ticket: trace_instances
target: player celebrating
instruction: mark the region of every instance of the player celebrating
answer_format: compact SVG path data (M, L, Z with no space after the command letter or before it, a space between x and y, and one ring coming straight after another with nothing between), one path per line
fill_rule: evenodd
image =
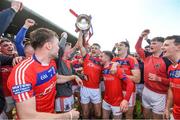
M146 53L142 48L141 46L143 38L147 37L150 31L148 30L144 30L141 34L137 42L135 47L137 52L143 61L144 63L144 88L142 94L142 104L144 108L143 112L144 116L144 118L149 119L153 118L154 119L162 119L162 115L165 109L166 96L169 84L169 82L167 74L167 70L169 66L172 63L166 58L162 57L162 52L161 48L163 44L164 40L164 38L160 37L153 38L151 41L150 48L151 48L150 53L146 51Z
M133 117L133 112L135 104L136 97L135 88L135 83L139 83L140 81L140 72L138 62L134 57L129 55L130 53L130 47L128 41L122 41L117 47L118 51L118 55L117 56L119 57L115 57L112 61L118 63L121 67L121 69L123 69L125 73L133 82L134 89L130 99L129 102L129 108L127 112L126 113L126 119L132 119ZM126 88L127 90L126 86L128 85L124 84L123 85L123 93L126 94Z
M170 36L166 38L162 48L164 53L164 56L169 58L172 62L172 64L169 68L168 70L168 74L170 82L170 87L169 87L167 100L165 114L164 114L166 119L169 119L169 115L170 109L173 105L173 115L174 119L180 119L180 99L179 101L180 95L180 36L177 36L173 35L175 36Z
M60 114L53 114L54 112L54 106L56 91L55 87L56 83L61 83L69 81L73 79L79 80L77 79L79 78L73 75L71 76L61 76L56 74L56 64L54 60L53 59L58 57L59 43L58 37L56 33L51 30L44 28L39 28L31 33L30 35L32 43L32 44L33 49L34 47L35 53L32 57L25 60L13 68L8 80L8 87L10 90L13 97L16 102L17 113L19 118L22 119L67 119L78 118L79 116L79 112L73 110L69 112Z
M90 102L93 103L95 113L95 117L98 118L102 117L101 116L101 92L99 88L100 79L101 75L102 67L100 63L100 59L98 57L100 50L100 46L97 44L93 44L91 48L91 52L90 54L88 53L87 52L82 43L83 43L82 37L82 33L80 32L79 36L79 40L78 40L81 53L84 59L83 70L84 68L84 73L87 78L87 80L84 80L83 85L84 85L80 90L81 102L83 114L83 118L85 119L89 118L90 108L89 109L90 103Z
M119 67L118 66L117 71L115 74L111 74L110 71L112 65L111 60L113 59L113 55L112 52L108 51L104 51L102 54L102 62L104 65L103 72L102 72L104 80L105 86L105 91L103 103L103 119L109 119L110 113L112 111L114 120L115 119L120 119L122 116L122 112L126 112L128 109L128 102L132 93L134 88L133 86L133 82L123 73L121 68ZM123 96L122 86L122 82L126 82L124 83L127 84L126 90L126 94L127 95Z

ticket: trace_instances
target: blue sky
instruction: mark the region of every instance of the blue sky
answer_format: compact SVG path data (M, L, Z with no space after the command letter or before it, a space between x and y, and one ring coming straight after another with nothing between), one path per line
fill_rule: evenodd
M180 34L180 0L21 0L24 4L26 6L36 12L47 18L64 29L71 33L75 36L79 35L74 31L75 29L74 25L76 20L77 19L68 12L70 8L80 14L83 13L92 15L92 22L94 29L94 36L91 38L90 43L97 42L102 46L102 50L111 50L114 44L117 42L123 41L126 37L129 41L131 46L131 51L135 52L134 46L139 35L143 29L149 28L151 31L150 38L160 36L165 37L169 35L176 34ZM146 46L146 43L142 44Z

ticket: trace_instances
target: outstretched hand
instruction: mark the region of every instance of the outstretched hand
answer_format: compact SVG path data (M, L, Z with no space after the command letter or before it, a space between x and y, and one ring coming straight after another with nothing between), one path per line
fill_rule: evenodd
M83 81L77 76L75 76L75 80L76 82L79 86L83 86Z

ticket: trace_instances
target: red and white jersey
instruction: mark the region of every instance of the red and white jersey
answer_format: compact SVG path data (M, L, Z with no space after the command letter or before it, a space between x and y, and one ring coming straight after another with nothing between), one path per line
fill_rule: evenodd
M5 97L11 96L11 92L9 90L7 86L7 81L13 67L11 66L1 66L0 69L1 78L2 82L1 82L3 90L4 96L5 94Z
M125 99L128 101L129 101L131 95L134 88L133 87L133 83L130 79L126 77L126 73L125 75L123 71L122 71L120 67L118 67L117 72L116 74L112 74L111 75L110 70L112 66L112 65L107 66L109 67L104 68L102 72L105 85L105 89L104 100L109 104L113 106L119 106L122 100ZM127 93L125 97L123 95L122 88L122 84L125 83L127 84L127 88L126 93Z
M8 87L11 92L13 99L17 102L22 102L27 100L33 97L35 97L36 101L36 110L39 112L48 112L53 113L54 111L54 104L56 92L55 86L56 84L56 66L55 61L52 60L48 66L43 66L36 58L34 54L33 57L27 59L23 61L19 64L14 67L9 77L8 82Z
M137 60L135 60L137 59L129 55L127 57L123 59L124 58L121 58L117 57L112 60L114 62L118 62L120 65L121 69L123 69L126 75L132 75L131 69L132 70L139 69L139 65ZM124 84L123 85L123 90L126 90L126 86L128 85ZM134 93L135 91L135 82L134 84Z
M100 59L98 58L93 57L88 54L86 54L86 56L84 58L84 63L83 65L84 73L87 77L88 80L84 80L83 83L84 86L88 88L92 88L96 89L99 88L100 79L102 70L102 67L100 63Z
M178 64L178 65L175 66L171 65L168 70L170 82L170 84L173 94L173 115L175 119L180 119L180 60Z
M144 83L147 88L154 92L161 94L167 94L167 93L169 86L169 81L167 72L168 68L171 63L167 58L162 57L162 55L161 55L158 57L154 56L150 53L144 51L144 50L141 46L143 39L143 37L139 37L138 42L136 44L136 50L139 55L143 61L144 63ZM153 81L149 80L149 73L155 74L159 77L161 78L161 82L157 81Z

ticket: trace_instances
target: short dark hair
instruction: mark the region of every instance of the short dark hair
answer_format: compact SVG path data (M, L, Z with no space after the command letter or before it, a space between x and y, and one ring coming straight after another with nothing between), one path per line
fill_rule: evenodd
M167 40L174 40L174 44L176 45L180 45L180 35L171 35L173 36L169 36L164 39Z
M103 53L109 57L111 61L113 58L114 57L112 52L110 51L103 51Z
M0 38L1 40L0 41L0 45L5 42L11 42L12 44L12 41L7 38Z
M100 48L102 47L97 43L93 43L92 47L94 44L94 46L98 46Z
M152 39L151 42L155 42L155 41L163 43L165 39L162 37L156 37Z
M41 48L45 43L50 41L51 38L55 37L59 38L57 34L58 33L56 33L53 31L49 29L45 28L39 28L35 30L30 33L30 37L32 46L34 49Z

